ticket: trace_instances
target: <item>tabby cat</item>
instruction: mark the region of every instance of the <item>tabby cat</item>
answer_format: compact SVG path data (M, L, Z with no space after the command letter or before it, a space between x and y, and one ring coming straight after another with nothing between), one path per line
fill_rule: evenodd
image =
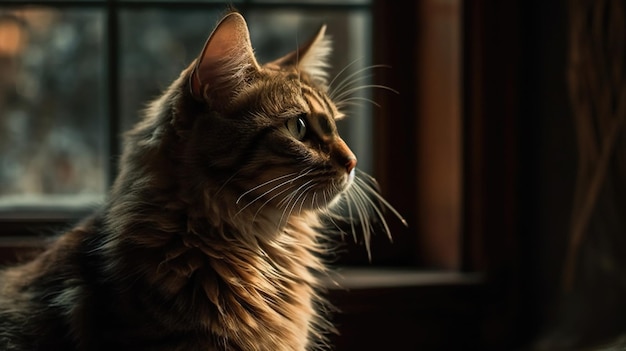
M320 254L328 249L321 235L322 220L341 212L364 220L367 215L382 216L379 203L387 204L363 179L355 176L357 159L338 134L335 121L343 116L331 98L325 68L331 45L323 26L314 38L293 53L261 66L254 57L246 22L240 14L232 10L220 21L198 57L146 111L141 121L126 136L119 174L105 203L96 213L59 237L35 260L0 271L0 349L5 351L62 350L309 350L325 346L325 335L333 329L324 312L326 308L318 278L326 269ZM371 225L363 224L365 235L370 234Z

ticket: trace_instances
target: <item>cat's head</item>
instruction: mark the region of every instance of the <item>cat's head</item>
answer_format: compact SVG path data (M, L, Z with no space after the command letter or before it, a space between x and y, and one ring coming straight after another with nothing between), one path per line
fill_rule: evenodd
M327 94L327 57L330 52L330 41L325 35L325 26L307 43L298 49L269 63L261 64L256 61L245 19L239 13L230 13L222 19L207 41L200 55L188 71L188 93L194 101L195 110L188 108L174 117L184 136L185 149L181 151L191 166L219 184L220 193L237 192L237 205L241 208L278 209L289 214L304 210L325 208L353 182L357 158L339 135L335 122L342 114Z

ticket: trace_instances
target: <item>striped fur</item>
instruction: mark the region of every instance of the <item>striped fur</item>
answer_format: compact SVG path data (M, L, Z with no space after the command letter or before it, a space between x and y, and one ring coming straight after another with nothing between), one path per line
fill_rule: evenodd
M319 240L320 216L349 196L356 159L337 133L334 120L342 116L328 96L323 61L330 49L323 30L300 50L261 67L253 56L245 21L238 13L230 13L220 22L201 54L145 113L144 118L126 136L120 171L105 204L98 212L58 238L42 255L30 262L0 271L0 349L9 351L44 350L309 350L325 346L325 335L332 329L323 312L326 308L316 276L326 270L319 254L327 250Z

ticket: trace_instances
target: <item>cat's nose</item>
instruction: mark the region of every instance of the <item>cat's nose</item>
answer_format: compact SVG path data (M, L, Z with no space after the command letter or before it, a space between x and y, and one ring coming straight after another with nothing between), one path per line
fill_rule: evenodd
M357 159L354 157L350 157L352 158L349 158L345 165L347 173L349 174L355 169L357 164Z
M331 145L331 156L337 161L336 166L343 166L349 176L353 171L357 165L357 161L356 157L342 139L337 137Z

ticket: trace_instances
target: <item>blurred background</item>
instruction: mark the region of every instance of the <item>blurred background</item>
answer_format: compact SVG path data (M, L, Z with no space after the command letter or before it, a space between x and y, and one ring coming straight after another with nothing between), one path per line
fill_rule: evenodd
M383 85L398 92L375 88L358 90L340 130L359 158L359 167L377 178L384 196L409 222L408 228L389 215L393 241L381 233L373 238L371 261L362 241L346 236L336 264L339 273L329 285L330 300L341 310L333 317L341 334L331 338L338 350L626 350L626 252L625 163L626 75L626 5L621 0L473 0L388 1L384 0L244 0L228 2L244 13L250 27L252 44L261 63L292 51L325 23L334 42L331 74L337 87L346 79L356 86ZM49 233L72 224L99 204L116 174L122 132L130 128L147 102L156 97L195 57L228 4L216 1L143 1L139 0L5 1L0 1L0 262L9 263L39 248Z

